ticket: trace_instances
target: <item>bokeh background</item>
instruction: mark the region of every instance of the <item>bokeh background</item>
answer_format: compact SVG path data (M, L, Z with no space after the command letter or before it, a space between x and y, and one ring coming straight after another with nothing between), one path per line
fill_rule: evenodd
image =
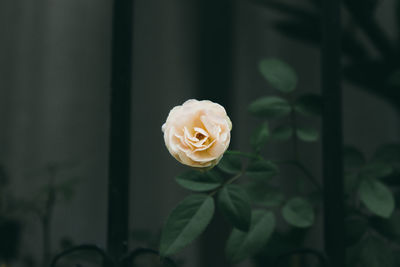
M4 171L4 190L19 203L30 203L54 174L56 184L72 180L76 181L54 205L51 223L51 252L55 253L68 244L92 243L106 246L107 189L112 11L112 0L15 0L0 2L0 163ZM204 81L202 56L204 52L203 27L208 15L199 6L201 1L188 1L136 0L134 11L132 94L132 126L130 197L131 248L152 243L168 213L187 193L175 184L173 177L185 169L170 156L164 146L161 127L170 109L190 98L209 98L224 103L233 122L232 149L249 150L249 136L256 121L248 115L247 106L253 100L272 91L257 70L258 61L267 57L279 58L292 65L299 75L299 92L320 92L320 47L283 34L274 27L274 22L287 17L284 13L253 1L232 1L233 11L231 42L218 46L218 37L210 48L217 55L228 51L230 62L210 67L215 76L224 75L226 66L230 67L225 89ZM400 141L398 107L358 85L343 81L343 122L345 143L356 145L369 155L379 144ZM16 208L12 216L21 224L17 260L10 266L39 266L43 256L43 223L34 212L24 209L19 213ZM229 266L223 259L223 244L227 231L225 222L217 220L204 236L179 255L187 267L214 266ZM393 40L399 37L394 5L396 0L378 1L375 17L386 34ZM304 162L311 164L313 172L321 176L321 148L319 143L300 148ZM373 56L380 54L361 30L356 29L354 33ZM317 247L322 246L322 233L317 226L309 242ZM315 10L310 1L280 1L309 10ZM279 146L270 150L278 156L288 154L289 147ZM344 10L343 23L350 23L349 14ZM209 9L213 10L213 3L206 0ZM206 64L214 64L209 57ZM9 242L1 236L0 242ZM285 175L292 175L289 169ZM219 25L207 25L212 28Z

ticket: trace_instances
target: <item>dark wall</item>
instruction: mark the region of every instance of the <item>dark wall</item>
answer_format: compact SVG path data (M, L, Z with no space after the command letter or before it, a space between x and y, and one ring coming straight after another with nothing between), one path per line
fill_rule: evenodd
M0 2L0 126L0 162L6 166L12 180L13 192L20 197L28 196L47 180L44 169L49 162L66 163L59 180L74 176L81 177L75 197L70 201L62 201L57 206L53 222L53 248L58 248L57 241L64 236L70 236L76 243L93 242L103 246L105 242L106 216L106 193L108 138L108 109L110 76L111 0L30 1L15 0ZM136 0L134 24L134 48L132 139L131 220L132 229L149 229L156 233L171 208L187 193L175 185L173 177L184 169L168 153L163 144L161 126L171 108L197 95L197 54L198 44L196 3L186 1ZM233 138L237 148L248 150L249 129L256 123L247 115L247 106L254 98L272 92L257 71L257 62L264 57L278 57L290 63L299 73L299 90L318 92L320 83L319 49L282 36L270 26L270 22L280 15L244 1L236 1L235 39L233 85L230 96L234 104ZM398 115L391 106L355 87L346 83L343 88L345 142L361 146L369 154L379 143L399 140ZM37 219L25 213L24 237L21 254L31 251L39 258L41 247L41 233ZM314 165L314 173L320 173L320 147L318 143L303 153L305 161ZM390 0L384 2L378 13L379 19L389 31L393 26ZM193 245L182 254L187 260L187 266L196 266L198 252ZM284 157L288 148L273 148L271 154ZM320 236L316 230L315 238L319 240Z

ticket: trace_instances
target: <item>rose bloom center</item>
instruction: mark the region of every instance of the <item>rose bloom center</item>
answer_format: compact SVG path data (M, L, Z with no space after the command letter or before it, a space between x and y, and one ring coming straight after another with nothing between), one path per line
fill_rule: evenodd
M197 138L200 140L201 140L206 137L206 136L201 133L197 132L195 136Z

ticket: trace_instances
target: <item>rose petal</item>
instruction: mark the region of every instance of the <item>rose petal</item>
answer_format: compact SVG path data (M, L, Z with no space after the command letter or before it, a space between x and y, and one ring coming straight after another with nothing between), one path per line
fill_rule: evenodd
M204 115L200 117L200 118L203 124L207 130L207 131L210 135L212 137L215 139L218 135L221 130L220 126L214 123L212 119L211 121L211 118Z
M176 142L173 139L175 135L175 128L173 127L166 132L164 136L167 146L167 147L171 153L177 152L178 150L176 146L175 147Z
M229 133L225 132L223 133L219 136L219 140L222 142L225 142L229 136Z
M193 136L190 134L188 129L186 128L188 127L184 127L184 133L185 139L189 139L191 141L198 142L199 140L197 137Z
M211 147L208 150L209 154L214 155L222 155L225 151L229 145L229 141L227 142L215 142L215 144Z
M211 147L216 141L217 140L213 140L212 142L207 145L203 146L199 148L196 148L194 151L193 149L193 153L197 152L198 151L203 151Z
M213 160L217 158L216 156L211 155L206 151L199 151L197 152L188 154L187 156L191 159L197 162L205 162Z
M186 101L183 105L173 108L170 112L166 122L162 125L161 129L164 133L164 140L169 151L177 160L186 165L202 168L206 168L211 167L218 163L229 144L230 138L230 132L232 125L230 120L226 113L225 109L220 105L207 100L199 101L193 99Z
M203 139L198 142L190 142L192 146L193 145L195 147L199 148L204 146L204 142L205 144L208 139L208 137L207 137Z
M175 133L175 137L179 139L179 142L176 142L182 145L183 147L188 148L193 148L193 147L190 142L187 141L183 136L176 134Z
M194 127L194 130L199 133L200 133L205 136L207 137L210 135L203 129L198 127Z

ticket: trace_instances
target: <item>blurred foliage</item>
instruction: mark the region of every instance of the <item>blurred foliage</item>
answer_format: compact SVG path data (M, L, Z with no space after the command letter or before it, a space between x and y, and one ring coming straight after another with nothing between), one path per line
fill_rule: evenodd
M305 242L310 229L314 226L321 208L321 186L318 179L304 163L302 153L299 149L299 142L309 143L316 142L319 138L319 131L315 123L321 113L323 102L319 95L296 93L297 79L296 72L287 64L277 59L265 59L260 62L259 71L271 88L276 89L276 95L261 96L249 105L249 112L261 121L252 134L250 141L252 152L227 151L216 169L207 172L191 171L177 176L176 180L179 185L196 193L179 203L167 219L161 235L160 250L162 255L173 255L196 239L204 230L216 211L221 212L233 228L226 244L226 257L234 263L240 262L251 257L258 266L322 266L325 256L321 250L306 247ZM369 160L358 148L346 145L343 149L345 170L346 236L349 266L356 267L399 266L397 254L400 237L400 212L397 208L400 164L400 144L383 144ZM264 156L263 149L272 143L288 142L292 148L291 155L284 159L269 159ZM280 170L289 166L297 170L299 175L295 178L281 176ZM291 183L292 189L288 191L283 187ZM277 224L277 219L286 223Z
M347 230L348 250L348 266L357 267L400 266L399 255L398 226L400 222L399 212L396 208L399 202L400 170L400 144L385 144L378 148L372 158L368 161L363 153L354 147L348 146L344 148L346 199L348 206ZM373 0L343 0L342 30L342 61L344 78L350 82L390 103L399 111L400 105L400 0L393 1L395 14L397 36L390 38L384 27L380 24L375 12L383 1ZM321 25L321 0L308 0L308 3L286 2L271 0L249 0L256 5L281 14L280 18L273 21L273 27L287 37L316 46L321 46L322 36L321 29L315 25Z
M14 260L18 257L18 247L20 242L21 228L21 224L20 220L13 215L10 206L10 193L8 189L9 183L9 177L4 167L0 165L0 235L1 239L0 246L0 263L4 262L8 263Z
M398 238L400 221L398 205L399 200L398 196L400 176L399 168L400 158L400 148L399 144L384 144L378 148L372 157L368 161L362 152L356 148L351 146L346 146L344 150L344 158L346 165L345 179L346 191L346 202L348 208L346 222L346 230L348 249L348 262L349 266L364 266L368 267L383 266L392 267L400 265L400 258L396 257L400 243Z
M4 168L0 166L0 235L2 240L6 240L6 242L0 242L0 260L7 262L12 262L16 261L20 262L22 266L33 267L47 265L53 254L51 250L51 226L54 210L58 202L63 201L70 201L73 197L80 179L76 177L66 177L61 173L69 168L69 164L59 163L49 163L43 169L39 171L39 179L35 180L42 186L32 185L30 192L25 193L23 197L14 195L10 187L12 184ZM35 259L29 252L21 251L18 253L19 242L22 237L23 231L27 224L31 222L30 214L35 216L31 218L38 219L41 226L43 251L42 260ZM64 249L73 245L73 243L69 238L65 237L60 240L60 248Z
M252 257L259 266L275 266L278 255L282 255L288 251L304 248L307 235L315 223L320 207L321 188L317 179L303 162L301 152L298 147L299 142L316 142L319 138L319 131L311 122L319 117L323 103L320 96L313 94L294 94L298 81L296 73L288 64L277 59L263 59L259 65L260 74L272 88L276 89L276 95L268 95L259 98L249 105L249 112L262 121L250 137L251 152L228 151L216 168L206 173L193 171L184 173L176 177L177 184L194 192L177 205L167 219L161 235L160 252L162 256L175 254L198 237L208 225L216 211L221 212L233 228L225 248L226 256L234 263ZM347 262L350 267L394 267L400 265L399 251L400 241L400 212L398 208L400 200L400 144L385 144L377 149L372 157L368 158L357 147L344 146L345 180L347 217L346 222ZM342 26L343 72L346 79L363 89L391 103L398 109L400 105L400 45L400 1L395 1L395 7L398 35L394 40L390 38L375 16L379 0L343 0L343 6L346 11ZM29 211L37 215L43 225L44 235L48 231L54 207L58 201L72 199L78 179L73 178L57 182L55 178L60 169L58 165L51 164L46 169L49 180L33 197L22 200L14 198L5 193L9 180L4 170L0 167L0 234L5 235L14 235L6 240L18 240L19 222L9 215L8 210ZM308 6L273 0L250 0L259 6L281 13L283 17L273 22L274 27L284 35L316 46L321 46L321 0L308 0ZM268 159L263 154L263 150L269 143L290 142L293 148L292 155L285 159ZM280 170L288 166L296 168L300 173L293 184L293 189L289 194L281 187L284 183ZM132 237L146 246L154 246L156 238L151 234L136 231ZM286 258L279 266L312 266L299 255ZM0 246L0 258L9 261L16 257L16 245ZM71 247L74 243L65 238L61 243L63 248ZM45 251L43 262L47 263L52 251ZM28 266L37 266L27 255ZM302 116L307 118L303 124ZM279 219L283 224L276 224ZM75 256L81 259L86 256Z
M383 1L373 0L344 0L343 2L342 31L343 72L346 79L373 94L393 104L396 108L400 108L400 66L399 62L400 56L400 1L395 0L393 10L395 10L397 33L396 38L390 38L385 28L381 25L376 17L376 10ZM281 14L280 18L272 22L273 27L287 37L316 46L321 46L322 35L320 27L321 23L321 0L309 0L302 3L295 1L287 2L272 0L249 0L256 5Z
M296 72L286 63L277 59L263 59L259 65L259 71L269 85L276 90L276 95L262 96L249 105L249 112L262 121L251 135L250 143L252 152L227 151L216 168L205 172L195 170L183 173L177 176L176 180L179 185L196 193L190 195L177 205L166 220L161 236L160 251L163 256L173 255L189 244L201 234L208 225L215 212L221 212L233 229L227 241L225 251L226 257L235 264L255 255L258 262L265 261L273 264L278 254L289 248L297 248L302 245L308 229L314 225L320 204L321 186L310 170L303 164L298 146L299 142L316 142L320 136L313 122L321 113L322 102L318 95L310 94L299 94L295 92L298 80ZM293 146L293 154L284 160L269 159L264 156L263 150L268 144L288 142ZM294 183L290 181L284 182L279 170L288 166L294 168L300 173ZM295 185L293 189L288 195L282 186L287 183ZM265 249L270 250L272 246L274 253L264 254ZM277 224L277 220L283 220L286 224Z

